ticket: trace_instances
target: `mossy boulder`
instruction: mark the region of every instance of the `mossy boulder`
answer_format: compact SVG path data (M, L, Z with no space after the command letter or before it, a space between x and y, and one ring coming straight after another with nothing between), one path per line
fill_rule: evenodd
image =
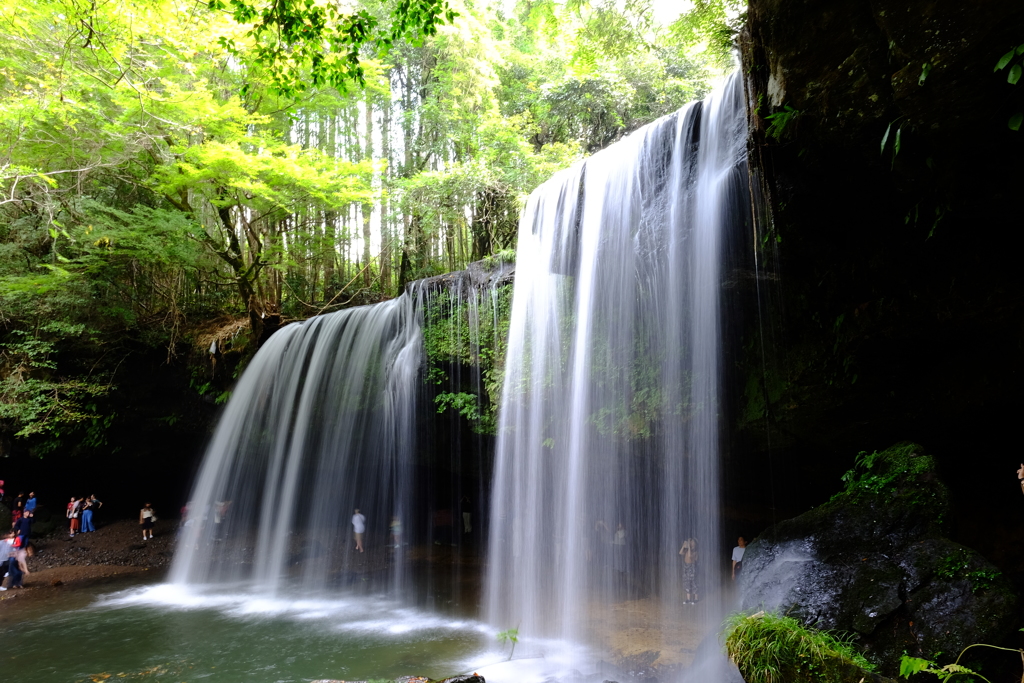
M946 489L935 473L933 459L917 444L902 443L879 453L860 454L856 468L845 475L846 488L826 504L775 526L751 543L746 552L740 584L742 610L765 610L789 615L815 628L852 633L860 647L885 675L896 675L902 653L933 658L937 652L957 653L972 642L1000 642L1011 629L1018 599L997 569L976 552L942 537L942 527L949 508Z

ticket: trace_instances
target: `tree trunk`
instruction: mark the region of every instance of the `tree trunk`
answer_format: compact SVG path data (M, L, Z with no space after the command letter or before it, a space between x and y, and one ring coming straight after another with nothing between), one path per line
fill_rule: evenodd
M364 275L364 285L369 288L372 281L372 269L369 265L371 261L371 221L373 206L372 199L362 204L362 210L363 262L365 266ZM373 157L372 120L372 107L371 98L368 93L365 100L364 122L365 132L365 157L368 161L372 161Z

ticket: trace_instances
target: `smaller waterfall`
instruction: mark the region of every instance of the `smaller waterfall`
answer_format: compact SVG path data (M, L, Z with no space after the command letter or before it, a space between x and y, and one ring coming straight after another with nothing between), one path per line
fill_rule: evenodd
M396 300L321 316L283 327L259 350L240 379L209 446L189 502L188 519L172 566L171 581L181 583L249 582L272 593L288 584L315 591L346 580L341 568L354 559L352 512L357 507L366 518L366 534L378 553L372 561L378 572L390 571L392 584L401 585L402 547L394 548L390 540L394 520L408 528L409 462L414 452L416 398L422 361L421 314L414 298L407 293Z

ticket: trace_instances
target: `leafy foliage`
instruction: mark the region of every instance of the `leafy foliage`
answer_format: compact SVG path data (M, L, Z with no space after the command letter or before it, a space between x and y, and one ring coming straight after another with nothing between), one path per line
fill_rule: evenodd
M312 87L331 86L343 92L351 85L366 86L366 76L360 55L366 47L374 48L378 57L384 57L395 41L404 40L417 45L424 37L435 35L439 25L453 22L457 15L444 0L398 0L392 9L389 25L382 26L381 19L365 9L343 14L334 4L323 4L302 0L275 0L255 4L239 0L209 0L209 10L228 11L238 24L251 27L245 33L243 46L230 36L220 36L220 45L236 58L248 61L268 74L272 88L286 96L295 96Z
M84 330L84 326L52 322L40 326L33 337L20 330L11 335L19 341L0 344L0 366L4 371L0 384L0 421L7 422L18 437L39 437L41 453L52 450L58 445L60 436L86 429L86 437L98 445L102 445L102 428L109 425L110 416L104 417L97 413L96 399L107 394L109 387L92 379L65 378L57 374L57 365L54 359L57 343L61 338L79 336Z
M394 296L412 279L448 271L513 247L522 199L555 171L707 91L720 66L650 18L648 1L520 2L511 13L467 0L391 0L376 6L284 0L218 0L198 4L177 0L117 0L107 3L43 0L0 7L0 200L0 397L3 428L34 453L58 437L96 444L113 416L119 362L141 349L163 348L172 361L187 341L204 354L211 340L201 326L224 315L231 320L216 327L235 330L242 315L250 324L244 353L252 353L270 320L302 317ZM474 387L447 386L438 406L464 414L482 431L491 431L504 351L490 343L471 349L450 349L461 362L482 358L484 398L476 416L460 396ZM60 333L43 328L49 322L81 327L82 333ZM29 343L47 345L45 353L30 354Z
M999 59L994 68L994 71L999 71L1009 66L1011 67L1007 73L1007 82L1012 85L1016 85L1024 72L1024 43L1007 52ZM1010 129L1015 131L1019 131L1024 120L1024 112L1017 112L1012 114L1007 124ZM1012 63L1016 60L1015 64Z
M684 44L702 46L706 58L724 66L730 64L732 59L731 53L737 36L745 20L744 8L746 4L735 0L695 0L692 7L673 24L672 29L674 36Z
M973 648L984 648L1017 653L1024 664L1024 649L1014 649L985 644L977 643L968 646L960 653L955 662L943 666L934 661L905 655L901 658L900 669L900 677L909 678L918 673L927 673L935 675L943 683L954 678L979 681L991 682L979 673L959 663L966 653Z
M832 497L833 501L840 499L859 501L874 499L885 501L903 500L911 504L934 506L937 514L941 517L947 503L946 489L934 478L935 464L933 457L923 454L923 448L916 443L902 442L880 452L860 452L855 461L855 467L844 474L842 480L845 484L844 490Z
M429 367L428 380L443 389L434 399L439 413L452 411L467 420L472 430L482 434L495 434L497 427L497 410L501 393L510 314L512 289L511 284L502 284L491 290L472 288L461 295L449 288L428 296L424 319L424 343ZM462 374L455 371L461 367L472 368L470 381L463 386L456 381Z
M1001 576L1001 572L991 567L978 567L975 559L975 555L966 549L961 549L941 560L936 571L938 577L946 579L965 579L971 582L972 587L975 592L994 587L996 580Z
M792 128L791 124L799 117L801 112L795 109L789 105L785 105L783 109L766 116L765 119L771 122L766 132L767 135L777 140L781 140L786 134L787 128L792 135Z

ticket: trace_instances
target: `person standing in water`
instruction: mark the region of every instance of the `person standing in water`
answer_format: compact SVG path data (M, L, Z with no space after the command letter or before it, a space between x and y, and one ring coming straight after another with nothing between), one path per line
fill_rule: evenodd
M737 545L732 552L732 580L735 581L737 573L741 572L743 556L744 556L746 544L745 538L741 536L738 538Z
M353 529L356 548L360 553L364 553L363 538L365 531L365 516L360 513L360 509L355 508L352 520Z
M153 536L153 529L156 519L155 513L150 503L147 502L140 511L139 523L142 527L143 540L152 540Z
M688 538L683 544L678 554L683 556L683 585L686 596L684 604L695 604L699 600L697 580L697 563L698 559L697 544L695 538Z

